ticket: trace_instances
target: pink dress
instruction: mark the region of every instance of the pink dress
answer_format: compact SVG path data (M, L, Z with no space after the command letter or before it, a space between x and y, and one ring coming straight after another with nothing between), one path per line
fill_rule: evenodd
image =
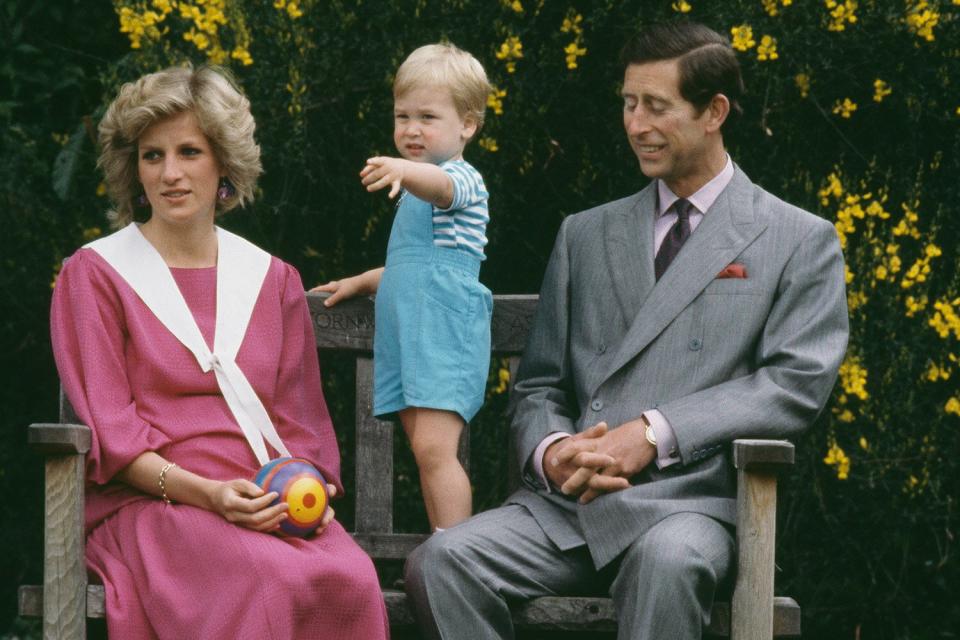
M82 248L64 265L54 292L51 317L53 347L63 386L80 419L91 428L93 439L86 465L86 565L105 585L108 634L113 638L291 639L372 640L389 636L385 608L373 563L335 520L321 535L309 539L283 538L233 525L215 513L183 504L170 504L113 480L116 473L144 452L152 451L190 471L214 479L252 478L260 466L224 401L213 372L202 373L193 355L166 329L115 270L96 252ZM291 454L312 461L341 492L338 447L322 392L314 335L299 274L292 267L273 257L236 361L264 404ZM170 269L209 347L213 345L216 308L216 267L201 269Z

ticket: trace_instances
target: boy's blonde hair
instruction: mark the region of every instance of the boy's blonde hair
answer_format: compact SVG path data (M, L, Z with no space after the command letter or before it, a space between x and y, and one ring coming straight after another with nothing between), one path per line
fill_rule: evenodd
M393 89L395 98L401 97L413 89L426 86L437 86L449 88L454 105L459 115L465 118L469 115L476 121L478 131L482 128L488 96L491 91L491 87L481 63L470 54L449 43L442 43L423 46L413 51L400 66L396 74Z

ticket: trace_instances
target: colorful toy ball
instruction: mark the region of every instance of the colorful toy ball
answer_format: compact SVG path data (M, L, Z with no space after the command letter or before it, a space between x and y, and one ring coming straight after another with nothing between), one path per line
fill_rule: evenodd
M280 530L283 534L300 537L308 537L319 527L328 504L328 497L325 479L319 471L308 461L301 458L283 457L272 460L260 468L254 479L255 483L267 492L276 491L279 495L271 504L286 502L288 506L288 516L280 525Z

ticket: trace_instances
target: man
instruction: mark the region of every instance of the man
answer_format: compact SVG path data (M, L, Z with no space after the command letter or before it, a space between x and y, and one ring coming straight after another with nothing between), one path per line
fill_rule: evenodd
M827 400L846 346L848 333L842 256L835 231L830 223L779 200L751 182L726 154L722 132L739 113L743 85L734 53L725 38L701 25L683 23L649 28L624 48L623 124L642 171L653 182L633 196L566 218L560 230L546 273L534 325L516 382L513 433L516 452L524 466L524 485L507 503L430 539L409 558L406 585L424 630L444 638L513 638L508 603L546 595L609 593L615 602L620 638L700 638L718 589L730 584L734 565L735 480L730 463L730 444L736 437L785 438L797 435L813 422Z

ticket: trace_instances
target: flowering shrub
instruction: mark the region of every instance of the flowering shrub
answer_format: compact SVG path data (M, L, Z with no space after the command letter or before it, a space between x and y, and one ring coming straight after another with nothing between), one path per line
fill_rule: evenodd
M121 83L170 64L212 62L230 67L252 100L266 170L253 208L225 217L222 222L296 265L308 285L382 263L394 204L361 188L356 173L371 154L392 153L390 82L399 63L415 46L447 38L478 56L493 83L485 126L465 153L484 175L491 193L490 246L481 279L496 293L536 292L558 226L565 215L634 192L646 183L622 134L618 53L627 36L652 20L688 18L704 22L730 38L742 64L748 89L745 118L727 139L731 155L757 184L834 222L846 256L852 339L831 403L798 444L799 467L784 479L781 508L778 591L796 597L809 617L803 622L808 637L934 637L960 629L960 611L949 589L960 583L956 553L960 444L960 280L957 262L960 149L960 0L713 0L603 1L477 0L396 1L114 0L112 13L78 11L74 21L60 18L71 34L111 30L114 40L90 49L81 74L65 63L48 77L75 78L65 121L31 102L31 74L56 65L9 40L25 89L0 106L5 142L22 153L3 164L5 212L43 241L29 254L17 233L3 238L10 285L46 293L62 257L103 229L106 203L94 165L91 132L104 105ZM490 507L504 496L506 367L499 361L492 366L487 408L472 429L474 460L488 471L476 488L477 507ZM33 312L9 320L2 351L18 354L43 342L44 300L36 293ZM417 531L424 522L411 459L398 461L398 526ZM340 426L352 422L351 384L336 361L324 364L331 405ZM49 419L55 381L48 371L42 401L37 400L36 419ZM352 455L349 430L340 428L347 469ZM19 184L41 193L27 208ZM40 266L15 271L6 255ZM20 401L25 387L12 387L10 398ZM21 422L5 430L21 435ZM337 512L349 522L349 508Z

